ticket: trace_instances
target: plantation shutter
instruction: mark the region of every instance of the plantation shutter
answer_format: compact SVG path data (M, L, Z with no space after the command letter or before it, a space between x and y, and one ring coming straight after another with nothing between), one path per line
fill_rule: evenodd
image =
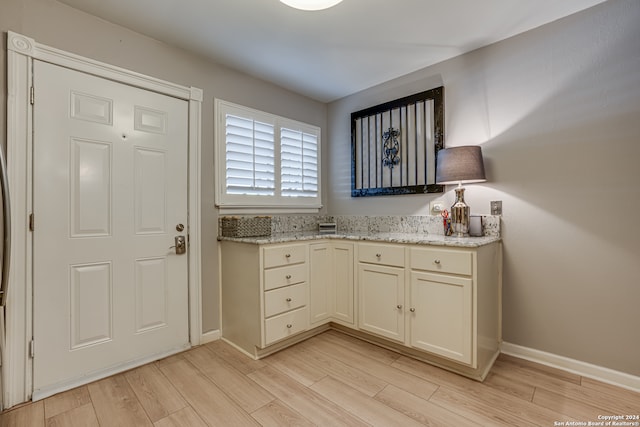
M226 128L225 134L226 156L226 194L271 196L275 195L275 172L274 125L243 117L226 114L225 124Z
M281 195L287 197L318 197L318 139L317 135L300 131L284 128L280 128L280 135L281 163Z

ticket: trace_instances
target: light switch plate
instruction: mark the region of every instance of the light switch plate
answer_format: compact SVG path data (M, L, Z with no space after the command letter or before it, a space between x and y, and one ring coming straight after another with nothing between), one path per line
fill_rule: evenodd
M446 209L445 206L445 202L441 200L434 200L430 202L430 211L431 215L439 215Z
M502 201L491 201L491 214L494 215L501 215L502 213Z

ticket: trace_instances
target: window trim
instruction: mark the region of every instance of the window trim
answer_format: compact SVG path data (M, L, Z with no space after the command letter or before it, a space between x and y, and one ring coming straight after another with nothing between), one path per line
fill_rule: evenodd
M290 119L215 98L214 102L215 132L215 170L214 177L216 181L215 192L215 204L222 213L316 213L322 208L321 149L321 128L317 126ZM274 196L258 196L230 194L226 194L226 114L232 114L271 124L274 126L274 160L276 189ZM318 189L316 197L289 197L281 195L281 128L286 128L306 133L313 134L317 137L317 171Z

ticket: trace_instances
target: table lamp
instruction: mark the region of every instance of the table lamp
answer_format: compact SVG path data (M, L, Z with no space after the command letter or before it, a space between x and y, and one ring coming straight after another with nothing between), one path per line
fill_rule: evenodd
M469 235L470 212L470 208L464 201L464 192L463 183L474 183L486 181L485 173L482 155L480 146L460 146L440 150L437 154L436 181L437 184L459 184L455 190L456 194L456 200L451 209L451 225L454 237L465 237Z

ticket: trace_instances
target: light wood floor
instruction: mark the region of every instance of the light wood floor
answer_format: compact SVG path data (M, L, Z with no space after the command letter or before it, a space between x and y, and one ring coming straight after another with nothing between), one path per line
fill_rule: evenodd
M640 414L640 394L618 388L579 376L507 356L501 356L484 383L479 383L333 331L329 331L259 361L253 361L222 341L211 343L145 366L3 413L0 417L0 426L44 426L224 426L409 426L418 425L441 426L554 426L554 422L581 421L598 421L598 415L625 415Z

